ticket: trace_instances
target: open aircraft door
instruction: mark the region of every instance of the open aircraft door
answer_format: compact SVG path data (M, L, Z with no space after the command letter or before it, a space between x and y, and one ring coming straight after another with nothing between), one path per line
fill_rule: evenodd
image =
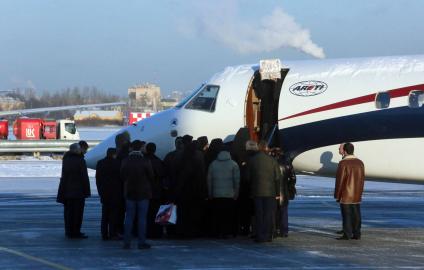
M234 156L245 157L245 142L250 139L255 141L266 140L269 147L280 147L278 132L278 114L280 93L284 79L290 69L283 69L279 59L273 60L261 60L259 69L254 74L249 84L245 101L245 127L240 129L234 138L232 151Z
M267 140L269 147L279 147L278 132L278 114L280 93L284 79L290 69L282 69L280 59L275 60L262 60L260 63L260 69L254 73L248 89L245 104L245 125L249 131L250 138L256 141L263 140Z

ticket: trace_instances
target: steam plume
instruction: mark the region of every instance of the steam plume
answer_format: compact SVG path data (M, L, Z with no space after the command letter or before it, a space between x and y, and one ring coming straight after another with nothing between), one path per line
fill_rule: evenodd
M286 47L294 48L317 58L325 58L324 50L312 41L309 30L301 27L294 19L281 8L275 8L271 14L266 16L261 19L248 22L241 19L237 14L236 2L231 2L230 6L224 2L216 1L214 6L203 7L195 22L198 28L187 30L187 23L185 26L185 33L189 32L192 34L203 34L235 50L240 53L252 53L267 52ZM220 2L221 6L216 3Z

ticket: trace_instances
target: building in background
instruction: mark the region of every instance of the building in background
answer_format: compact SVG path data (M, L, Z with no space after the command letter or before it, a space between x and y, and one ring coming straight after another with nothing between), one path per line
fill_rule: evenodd
M147 84L136 85L128 89L129 103L130 111L151 111L156 112L162 109L160 107L161 92L160 87L154 84L145 83Z
M14 98L7 96L1 96L0 94L0 109L1 111L16 110L23 109L25 108L25 104L24 102Z
M128 111L124 117L127 124L132 124L145 118L147 118L159 111L165 110L173 107L177 105L185 95L179 91L173 91L169 94L162 98L160 87L154 84L147 83L133 86L128 89L128 96L129 100L128 105Z

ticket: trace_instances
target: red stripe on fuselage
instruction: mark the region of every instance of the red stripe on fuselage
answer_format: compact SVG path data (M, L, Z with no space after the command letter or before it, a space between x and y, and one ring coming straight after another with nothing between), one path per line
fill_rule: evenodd
M285 120L297 117L315 113L325 111L346 107L362 104L370 102L374 102L377 93L367 95L339 102L327 105L306 111L299 113L280 119L279 121ZM405 96L409 95L410 91L415 90L424 90L424 83L419 85L409 86L407 87L395 89L387 91L389 93L391 98L396 98Z

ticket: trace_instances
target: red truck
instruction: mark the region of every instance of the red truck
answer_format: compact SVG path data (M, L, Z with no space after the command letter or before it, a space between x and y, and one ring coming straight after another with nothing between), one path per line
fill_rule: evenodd
M49 120L38 118L34 118L20 117L15 120L13 124L13 133L17 140L42 140L40 139L54 140L58 139L63 140L79 140L79 134L76 128L74 120ZM8 139L8 120L0 120L0 139Z
M13 132L17 140L35 140L44 139L46 138L44 132L44 120L43 120L39 118L17 118L13 125ZM56 129L56 128L56 124L54 127L54 134ZM51 138L50 134L47 134L47 137ZM50 132L50 125L48 129ZM55 139L56 137L57 136L52 137Z

